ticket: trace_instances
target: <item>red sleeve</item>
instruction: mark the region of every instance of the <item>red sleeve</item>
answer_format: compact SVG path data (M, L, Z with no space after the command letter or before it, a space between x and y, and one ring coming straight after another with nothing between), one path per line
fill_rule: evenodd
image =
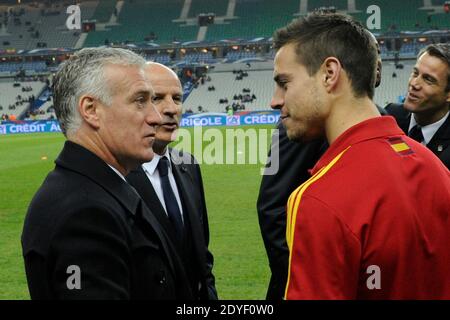
M289 268L289 273L286 291L286 299L356 299L360 266L361 248L360 241L342 221L333 209L318 199L304 194L301 200L296 218L293 245L290 253Z

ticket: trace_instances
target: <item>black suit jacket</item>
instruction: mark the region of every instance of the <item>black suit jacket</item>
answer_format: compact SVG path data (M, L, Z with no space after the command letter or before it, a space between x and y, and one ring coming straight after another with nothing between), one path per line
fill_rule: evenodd
M193 297L182 262L173 244L159 223L133 188L116 174L108 165L94 154L77 144L66 140L63 150L55 161L56 167L47 177L31 202L25 221L22 237L22 245L29 290L32 299L192 299ZM67 280L73 274L67 273L68 266L77 265L80 269L81 289L68 289Z
M307 143L298 143L290 141L287 136L286 130L281 122L277 124L278 134L273 137L271 148L269 155L269 166L276 166L277 159L272 156L278 153L279 155L278 171L273 175L264 175L261 182L257 205L258 216L261 233L269 261L271 272L271 277L266 298L269 300L281 300L284 295L285 287L287 279L289 250L286 241L286 207L287 201L290 195L296 188L310 177L308 170L312 168L328 146L326 142L322 139ZM278 152L273 151L278 147Z
M306 143L299 143L289 140L284 126L280 121L277 125L278 132L278 136L273 138L271 148L269 155L269 165L273 167L275 159L273 157L274 148L278 148L279 160L279 168L277 173L273 175L264 175L262 179L257 204L257 208L260 228L268 257L271 270L271 277L266 298L269 300L280 300L284 297L284 293L287 279L289 253L286 241L286 205L289 197L294 190L304 182L310 178L309 170L313 168L316 163L327 149L329 145L325 139L321 139ZM381 115L387 115L383 108L376 106Z
M209 227L202 180L200 168L193 156L188 153L172 149L169 149L171 156L172 170L180 196L183 208L183 214L185 226L185 237L182 244L176 241L175 231L150 181L141 166L133 171L127 176L127 180L133 185L166 232L178 245L177 247L181 255L189 277L193 293L196 299L207 300L213 300L217 299L217 294L215 286L215 279L212 272L213 264L213 256L208 249L209 241Z
M450 171L450 116L446 120L436 132L430 141L427 146L443 163ZM396 119L397 123L402 130L407 134L408 134L409 127L411 118L411 113L404 109L403 104L395 104L391 103L386 106L386 111Z

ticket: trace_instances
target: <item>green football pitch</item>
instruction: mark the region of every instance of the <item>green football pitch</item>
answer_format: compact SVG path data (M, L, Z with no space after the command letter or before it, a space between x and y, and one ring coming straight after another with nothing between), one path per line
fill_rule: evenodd
M259 228L256 209L256 201L261 178L261 172L270 140L272 125L266 126L242 126L226 133L224 127L211 130L205 128L200 138L190 129L184 132L192 133L192 140L184 140L186 147L192 146L190 151L203 160L201 166L208 210L210 230L210 248L215 258L213 271L216 277L216 285L220 299L264 299L269 277L269 268ZM0 299L29 299L20 241L25 214L31 199L49 171L54 167L54 160L59 153L64 142L63 134L56 133L37 133L0 136ZM247 138L239 140L236 136L232 139L227 139L227 134L238 131L247 134ZM249 160L256 151L261 154L256 161ZM254 140L256 135L258 142L257 146ZM234 148L225 148L231 144ZM201 146L196 149L195 144Z

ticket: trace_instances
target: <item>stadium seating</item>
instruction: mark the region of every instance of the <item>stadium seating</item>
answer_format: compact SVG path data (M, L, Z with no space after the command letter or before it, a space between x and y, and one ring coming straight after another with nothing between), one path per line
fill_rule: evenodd
M432 1L432 5L436 6L440 6L444 5L444 3L448 0L432 0L431 3Z
M98 3L92 16L92 20L95 20L100 23L104 23L109 22L110 19L114 12L115 7L117 3L117 0L100 0L102 1L98 1Z
M46 70L47 68L46 63L43 61L38 61L34 62L14 63L0 63L0 73L4 73L17 74L20 70L41 72Z
M236 8L235 13L236 19L232 20L227 24L209 26L206 38L208 40L214 40L240 38L249 39L260 37L270 37L274 30L288 23L295 18L293 15L299 11L299 0L287 0L283 1L283 5L276 1L256 1L236 0Z
M332 7L336 8L337 11L346 11L347 9L348 1L346 0L316 0L312 1L308 1L308 11L313 11L322 7L328 7L326 8Z
M0 114L4 114L20 116L24 111L28 109L30 104L26 100L33 95L37 97L45 87L45 82L37 81L14 82L10 81L5 81L3 80L0 84L0 105L2 106L2 110L0 110ZM31 87L31 91L23 92L22 89L24 87ZM23 103L18 102L17 98L19 95L22 97ZM14 105L14 109L9 109L9 105Z
M286 24L299 15L300 7L300 0L285 0L281 3L269 0L235 0L235 7L229 6L230 0L150 0L104 0L90 0L80 2L83 20L95 19L98 24L97 31L89 33L83 46L92 46L103 45L107 39L110 43L154 41L161 43L195 40L199 32L196 20L197 14L213 12L216 16L216 24L207 27L206 40L216 41L222 39L252 39L271 36L274 30ZM80 38L79 34L67 31L65 25L67 4L59 2L47 7L24 4L14 6L14 12L20 14L20 23L16 23L15 16L6 14L7 7L0 4L0 23L8 22L0 28L0 50L13 47L17 49L35 49L38 42L46 42L48 47L74 46ZM271 71L265 70L251 70L249 76L238 81L234 80L235 75L230 72L214 72L210 74L216 91L207 91L207 84L194 89L187 99L185 108L196 110L200 104L210 111L224 111L225 105L218 102L226 97L231 105L233 95L240 93L243 88L250 88L257 97L256 101L244 103L247 110L267 109L273 86ZM356 17L365 22L368 16L366 8L371 5L378 5L382 11L381 31L398 31L403 30L416 31L433 28L448 28L450 15L444 13L442 8L444 1L436 0L431 1L432 6L424 8L425 0L412 0L408 3L383 0L355 0ZM275 53L272 49L263 57L261 51L267 52L268 48L251 51L247 49L253 46L244 46L221 49L213 52L199 49L179 48L168 55L164 50L155 49L153 53L146 56L147 60L174 66L202 63L213 64L219 62L231 63L274 58ZM396 101L404 92L409 73L408 67L396 70L394 65L385 62L386 66L382 76L385 80L375 96L377 103L382 105L387 101ZM22 70L29 72L48 72L45 61L37 62L0 62L0 76L11 76ZM308 2L307 10L333 6L339 11L347 11L348 0L317 0ZM403 43L399 53L401 58L414 58L425 43L410 39ZM382 58L394 59L393 42L384 42L381 46ZM39 38L33 38L34 31L39 31ZM223 51L225 56L216 57L216 53ZM3 94L1 104L8 106ZM40 13L43 9L47 10L45 17ZM396 78L391 78L395 70ZM49 108L50 103L42 108ZM18 115L21 110L14 110ZM4 40L10 44L3 45Z
M226 58L226 62L232 62L237 61L242 59L255 58L257 56L255 52L249 51L231 51L227 53L225 57Z
M237 101L232 99L235 94L243 93L243 88L250 88L250 94L254 94L258 98L251 103L244 102L247 111L268 110L274 87L273 74L273 70L261 70L257 71L247 71L248 75L241 80L236 80L236 74L230 71L226 72L214 72L207 74L211 77L211 82L205 82L203 85L199 84L197 88L192 91L182 106L184 110L190 109L197 113L199 106L210 112L225 112L225 107ZM408 80L415 61L403 62L402 60L403 68L398 70L393 62L384 62L382 70L382 80L380 86L376 89L374 100L379 106L384 106L390 102L399 102L400 97L406 94ZM220 103L220 99L228 99L228 104ZM207 90L212 86L216 87L214 91ZM245 67L245 64L237 64L237 66ZM395 72L395 77L392 76Z
M381 32L394 31L398 32L403 31L419 31L433 29L448 29L450 22L450 16L445 14L442 8L443 1L435 1L434 5L439 2L442 4L435 8L424 8L424 0L411 0L407 2L400 1L378 0L356 0L356 8L360 13L351 14L365 24L369 14L366 13L367 8L372 5L376 5L380 7L381 19L381 29L376 31Z
M399 98L406 95L407 90L409 77L414 65L414 61L407 62L401 62L403 69L396 68L394 62L387 62L383 63L382 72L382 79L379 87L375 90L375 94L374 101L380 106L384 107L387 103L394 102L400 102ZM395 77L392 76L395 72Z
M173 41L184 41L195 40L197 36L198 30L198 26L184 26L171 22L178 18L183 4L183 0L155 0L151 1L143 0L129 0L124 2L122 9L118 16L118 25L109 27L106 25L107 31L98 31L89 33L84 46L95 46L104 44L107 39L110 43L137 42L144 42L152 33L156 36L157 42L164 43L169 43Z
M159 54L155 55L148 55L146 56L146 60L155 62L163 64L168 64L172 61L169 55L162 54Z
M282 3L270 0L235 0L235 6L231 15L227 15L229 0L193 0L189 1L179 0L126 0L122 1L112 0L92 0L80 2L82 20L97 20L97 30L88 34L83 46L96 46L108 43L117 43L154 41L158 43L184 42L197 40L200 30L196 20L198 14L211 12L216 15L216 23L207 27L204 39L208 41L217 41L223 39L251 39L261 37L270 37L276 29L287 24L300 13L300 0L284 0ZM69 31L65 26L67 16L65 3L54 3L51 8L46 8L42 5L37 7L26 4L14 6L14 12L25 10L19 19L21 24L16 24L12 15L6 18L7 26L0 29L0 50L9 48L24 49L35 49L40 41L48 47L74 47L81 36L79 31ZM402 30L417 31L428 29L448 29L450 22L450 14L444 14L442 0L431 1L432 6L424 9L424 0L411 0L407 2L383 0L355 0L356 12L350 13L365 24L369 15L366 11L370 5L378 5L381 10L381 29L374 32L398 31ZM307 10L312 11L320 7L335 7L338 11L347 12L348 0L316 0L307 2ZM8 6L0 4L0 23L4 24ZM108 24L112 18L117 12L117 23ZM53 13L42 17L41 12L44 9ZM186 11L185 18L180 19L183 11ZM39 38L34 37L36 31L39 31ZM123 5L116 10L118 3Z
M3 26L0 33L0 50L4 50L13 48L17 50L32 49L43 47L51 48L74 47L80 35L80 31L76 30L68 30L66 26L66 21L68 17L66 11L67 5L55 3L50 8L43 5L33 6L28 4L16 5L13 10L16 15L7 14L8 6L0 6L0 21ZM97 4L97 2L90 1L80 3L80 8L83 20L91 18ZM18 14L22 11L22 14Z
M211 77L211 82L206 82L202 85L200 84L197 89L193 90L183 105L184 110L190 109L194 111L198 111L198 105L211 112L225 112L225 107L237 101L232 99L234 95L243 94L243 88L251 88L250 95L255 93L256 99L251 102L243 102L246 111L253 110L268 110L273 88L272 75L273 77L273 70L262 70L260 71L247 71L248 75L241 80L236 80L236 75L231 72L218 72L207 74ZM229 104L220 104L219 101L224 98L228 99ZM207 91L210 86L215 86L215 91Z
M186 54L183 59L186 63L207 63L207 64L215 62L215 60L213 57L211 52L207 52L209 53L196 53Z
M222 1L200 0L192 0L192 2L188 16L193 18L197 17L200 13L213 13L217 16L225 16L226 14L227 7L228 1Z

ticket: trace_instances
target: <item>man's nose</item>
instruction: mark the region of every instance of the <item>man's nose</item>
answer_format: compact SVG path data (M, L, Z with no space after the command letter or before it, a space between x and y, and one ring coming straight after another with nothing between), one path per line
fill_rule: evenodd
M412 77L409 84L414 90L419 90L421 85L421 81L418 76L416 77Z
M280 109L283 107L284 103L284 99L283 95L278 91L280 91L277 87L274 92L273 96L270 103L270 107L273 109Z
M162 124L162 117L160 113L152 102L149 102L150 104L147 115L146 120L148 124L154 126L158 126Z
M176 104L174 100L172 98L168 98L164 103L165 103L164 107L162 111L164 112L161 112L165 115L173 116L178 113L178 112L181 107L181 105Z

